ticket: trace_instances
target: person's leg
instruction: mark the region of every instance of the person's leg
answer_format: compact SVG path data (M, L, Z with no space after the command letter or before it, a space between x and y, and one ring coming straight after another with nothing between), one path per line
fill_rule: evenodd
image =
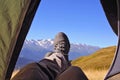
M48 57L44 57L46 58L42 60L38 63L40 68L41 68L46 75L48 75L50 80L56 80L54 79L58 76L65 70L70 66L70 64L64 57L61 53L54 53Z
M61 53L61 55L58 53L54 53L48 57L45 57L44 59L37 63L33 63L29 64L21 69L18 73L12 80L55 80L56 76L57 76L62 72L69 66L67 61L65 59L63 55Z
M55 52L51 53L38 63L33 63L28 65L21 69L18 73L12 80L55 80L55 78L69 66L70 66L70 64L68 60L68 54L70 46L69 40L68 40L67 36L63 33L58 33L55 38L54 43L54 51Z
M37 63L33 63L29 64L22 68L11 80L49 80L49 76L46 75L43 71L38 65Z
M55 79L56 80L88 80L87 76L85 74L80 67L75 66L71 66L68 68Z

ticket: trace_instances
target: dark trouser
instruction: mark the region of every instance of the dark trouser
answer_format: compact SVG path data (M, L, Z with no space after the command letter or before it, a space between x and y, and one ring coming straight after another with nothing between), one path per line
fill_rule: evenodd
M19 74L15 75L15 78L14 76L12 80L55 80L55 79L61 72L61 68L57 65L56 61L46 60L48 59L44 59L38 63L33 63L29 64L21 69L18 73Z
M79 67L75 66L71 66L67 69L56 78L56 80L88 80L88 79L84 73Z
M44 59L38 63L33 63L29 64L21 69L18 73L12 80L88 80L87 78L81 69L77 67L73 66L71 66L68 68L63 72L63 70L57 65L56 61L46 60L48 59Z

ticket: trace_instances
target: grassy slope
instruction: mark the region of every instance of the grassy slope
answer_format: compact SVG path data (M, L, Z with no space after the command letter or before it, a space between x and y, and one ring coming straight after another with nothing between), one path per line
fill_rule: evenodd
M103 48L100 50L99 50L96 52L90 55L81 57L77 59L72 61L72 65L78 66L85 70L89 69L93 69L96 70L94 69L100 70L98 69L102 70L100 69L104 70L102 69L108 69L112 61L116 48L117 47L113 46L111 47Z

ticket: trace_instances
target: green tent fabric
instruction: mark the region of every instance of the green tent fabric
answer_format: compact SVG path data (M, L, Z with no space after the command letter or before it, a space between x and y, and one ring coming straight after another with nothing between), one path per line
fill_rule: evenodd
M11 76L13 70L18 57L22 46L25 38L30 27L30 25L32 21L36 11L39 4L40 0L0 0L0 80L9 80Z

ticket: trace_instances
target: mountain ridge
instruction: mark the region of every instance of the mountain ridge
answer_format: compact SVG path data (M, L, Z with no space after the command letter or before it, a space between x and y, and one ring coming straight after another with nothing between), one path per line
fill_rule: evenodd
M37 56L41 56L42 57L37 57L39 58L35 57L38 59L35 60L39 60L43 58L46 53L50 51L53 51L53 39L48 39L44 40L46 39L43 39L39 40L25 40L23 47L21 51L21 52L20 56L24 57L27 56L28 53L32 55L34 55L32 56L27 57L31 59L33 57L33 60L35 58L34 56L37 55ZM88 55L100 49L100 47L96 46L88 45L84 44L80 44L79 42L79 44L71 43L70 53L69 51L70 57L69 57L71 61L72 58L72 60L80 56Z

